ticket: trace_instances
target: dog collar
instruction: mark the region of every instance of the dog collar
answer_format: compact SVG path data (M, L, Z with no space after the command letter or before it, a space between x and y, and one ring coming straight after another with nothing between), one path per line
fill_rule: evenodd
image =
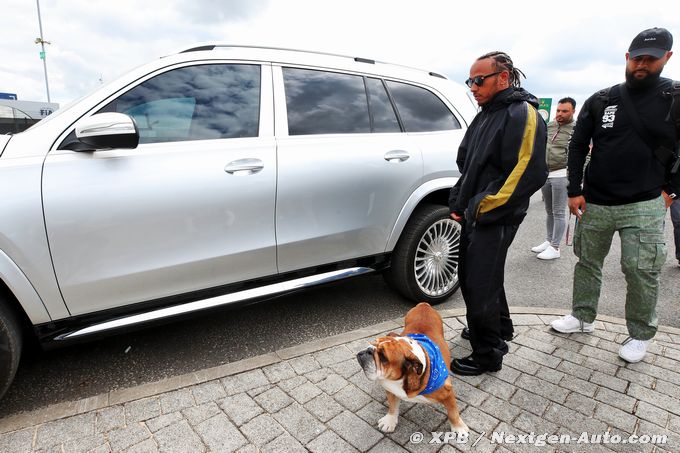
M447 365L444 361L439 347L428 336L421 334L407 334L406 336L411 338L419 343L429 357L430 359L430 372L427 387L419 393L422 395L431 393L437 390L443 386L449 374Z

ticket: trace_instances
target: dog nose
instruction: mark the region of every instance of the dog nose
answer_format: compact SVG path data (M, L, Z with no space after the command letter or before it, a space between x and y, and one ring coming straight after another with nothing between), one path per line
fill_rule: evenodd
M358 360L360 364L367 360L368 357L372 357L372 353L370 349L371 348L360 351L357 355L357 360Z

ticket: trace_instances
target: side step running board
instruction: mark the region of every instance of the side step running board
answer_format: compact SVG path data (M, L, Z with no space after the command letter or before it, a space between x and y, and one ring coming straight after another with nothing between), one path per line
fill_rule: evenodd
M375 269L364 267L354 267L301 278L205 299L165 308L157 309L95 324L65 333L53 338L57 341L71 340L81 337L139 324L160 320L203 310L227 305L232 303L278 295L285 293L365 274L373 272Z

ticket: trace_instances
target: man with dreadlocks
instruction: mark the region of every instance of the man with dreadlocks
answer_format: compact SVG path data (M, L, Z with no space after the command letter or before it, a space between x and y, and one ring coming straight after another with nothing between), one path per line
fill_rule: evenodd
M463 337L470 340L473 352L470 356L452 360L451 372L462 375L478 375L488 371L495 372L501 369L503 357L508 351L507 341L512 339L514 332L504 288L504 268L507 252L526 213L531 195L542 187L548 175L545 153L547 139L545 122L537 112L538 99L520 87L520 70L515 68L511 58L503 52L491 52L478 58L471 67L469 77L466 82L481 109L470 125L458 149L457 164L462 176L451 190L449 201L452 218L462 224L461 253L459 267L459 276L462 294L466 305L468 328L464 330Z

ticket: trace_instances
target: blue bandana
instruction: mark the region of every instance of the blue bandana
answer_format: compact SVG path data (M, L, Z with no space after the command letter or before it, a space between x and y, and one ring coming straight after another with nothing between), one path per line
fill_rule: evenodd
M428 394L442 387L449 375L449 371L447 365L444 361L439 347L428 336L421 334L407 334L406 336L416 340L423 348L430 359L430 373L427 386L420 394Z

